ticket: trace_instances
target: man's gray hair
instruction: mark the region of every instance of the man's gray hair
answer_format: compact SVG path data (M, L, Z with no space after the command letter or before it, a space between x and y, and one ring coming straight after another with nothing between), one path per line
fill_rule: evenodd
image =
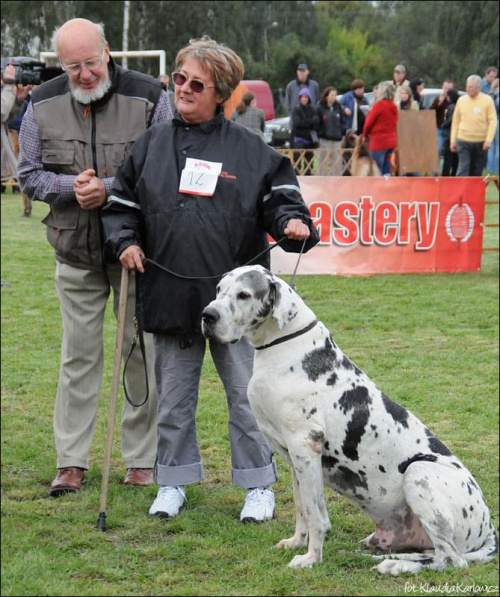
M384 81L379 84L378 89L379 89L379 93L377 101L385 99L390 99L388 100L394 101L396 89L394 84L390 81Z
M482 84L482 80L480 76L476 75L472 75L467 78L467 84L469 84L470 83L476 87L481 88Z
M61 29L67 23L65 23L59 27L55 29L52 35L51 42L52 51L59 55L57 45L57 41L58 35ZM93 23L96 27L100 35L103 46L106 45L107 42L104 29L104 23Z

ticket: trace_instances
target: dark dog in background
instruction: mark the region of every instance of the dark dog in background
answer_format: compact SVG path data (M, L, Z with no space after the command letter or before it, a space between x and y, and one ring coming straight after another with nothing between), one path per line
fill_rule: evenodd
M352 129L348 129L343 139L341 148L355 151L343 151L343 159L345 163L350 164L343 174L347 176L381 176L381 173L375 161L370 156L368 143L363 135L357 135Z
M379 168L375 161L370 157L370 153L367 139L362 135L356 137L351 164L351 176L382 176Z

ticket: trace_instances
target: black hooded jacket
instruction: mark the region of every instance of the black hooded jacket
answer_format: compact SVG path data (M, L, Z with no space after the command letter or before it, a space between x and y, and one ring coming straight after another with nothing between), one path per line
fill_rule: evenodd
M136 142L116 178L111 195L102 211L107 248L116 258L130 245L141 245L146 257L183 276L206 279L184 279L176 277L149 263L140 279L140 300L144 329L149 332L188 335L200 332L201 311L215 296L216 284L224 273L245 264L268 247L268 233L276 240L282 239L285 226L290 219L300 219L308 225L312 233L304 249L312 248L319 240L289 160L279 154L254 133L226 119L220 112L211 121L197 125L187 124L177 114L173 121L153 126ZM222 164L214 194L210 196L187 194L179 190L181 174L188 158ZM303 242L284 240L280 246L287 251L299 252ZM269 268L269 253L252 262Z

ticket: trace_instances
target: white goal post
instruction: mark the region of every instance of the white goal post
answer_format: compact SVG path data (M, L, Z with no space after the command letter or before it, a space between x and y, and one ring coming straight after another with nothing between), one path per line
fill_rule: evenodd
M166 74L166 54L165 50L149 50L145 51L111 51L110 53L112 57L121 58L125 57L136 58L159 58L159 75ZM40 61L44 62L48 59L57 59L57 56L55 52L45 51L47 52L40 52Z

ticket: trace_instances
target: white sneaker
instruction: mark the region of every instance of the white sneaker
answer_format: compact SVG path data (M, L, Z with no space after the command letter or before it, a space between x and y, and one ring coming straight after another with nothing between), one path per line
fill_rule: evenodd
M174 517L178 514L186 499L183 487L179 486L162 486L159 490L156 498L149 510L149 515L164 518L169 518Z
M263 487L248 490L245 500L245 504L240 515L240 521L245 522L263 522L272 519L274 515L275 501L273 490L268 487L262 488Z

